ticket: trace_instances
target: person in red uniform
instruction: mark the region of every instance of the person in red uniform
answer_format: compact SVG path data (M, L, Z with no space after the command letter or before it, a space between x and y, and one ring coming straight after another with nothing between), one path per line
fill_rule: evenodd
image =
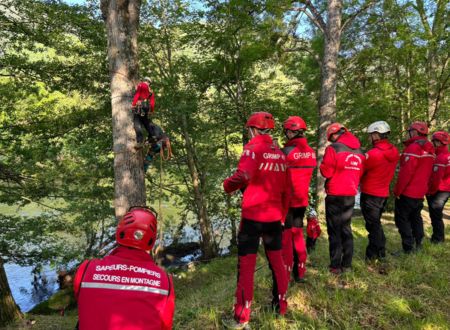
M313 171L317 164L315 151L309 146L304 134L307 128L305 121L300 116L290 116L283 125L285 135L288 140L285 144L282 150L286 156L290 197L289 211L286 218L283 230L283 255L288 274L288 279L290 279L292 269L295 282L304 282L304 278L306 270L307 251L303 233L303 220L306 209L308 205L308 195L309 187Z
M136 138L138 143L142 143L144 140L141 125L147 130L148 134L148 140L150 143L154 143L155 137L154 126L151 119L148 114L154 114L155 99L154 94L150 86L151 82L150 78L145 77L143 81L138 84L132 103L132 107L134 115L134 123L136 134Z
M386 257L385 247L386 241L383 229L381 223L381 217L385 207L389 193L389 186L394 176L397 164L400 157L397 148L389 142L388 137L390 133L390 126L384 121L377 121L368 126L367 132L369 135L369 139L372 144L373 148L366 153L366 160L364 164L364 170L360 185L361 194L360 201L361 209L365 222L365 226L368 232L368 237L369 243L366 249L366 260L382 259Z
M395 201L395 222L401 237L402 241L403 252L408 253L413 252L415 248L420 249L424 234L423 221L421 215L421 211L423 207L423 199L428 189L428 185L432 170L435 157L433 145L427 140L428 129L427 124L423 122L413 122L408 129L409 140L404 141L405 147L401 156L400 163L400 168L396 184L394 189Z
M351 269L353 253L353 238L351 226L351 219L355 202L355 196L358 191L359 182L363 172L365 157L360 148L360 141L352 134L341 123L333 123L327 127L327 139L332 143L326 148L323 160L320 166L320 173L326 178L325 187L327 195L325 200L327 231L329 236L330 270L333 274L338 274Z
M433 233L431 239L431 243L439 243L444 242L445 238L443 216L443 209L450 196L450 153L448 149L449 139L449 134L444 131L437 131L432 136L432 142L435 146L436 158L430 180L427 195L428 207L433 229Z
M321 228L319 222L317 218L317 214L315 210L311 209L307 216L307 226L306 230L307 234L306 244L307 252L311 253L315 248L316 241L321 234Z
M120 221L116 231L116 240L119 246L112 251L109 255L101 259L85 260L78 269L74 279L74 292L78 303L79 329L118 330L126 329L131 330L147 329L160 330L172 329L172 325L175 305L175 297L172 279L160 268L156 265L149 253L155 243L157 230L157 220L154 212L149 209L141 207L136 207L130 209Z
M274 127L274 120L271 114L266 112L255 112L249 118L246 124L250 140L244 147L236 172L224 181L223 185L226 193L230 194L238 190L243 191L242 210L242 219L240 225L238 237L238 275L234 309L234 318L229 322L224 321L225 327L231 329L242 329L246 327L250 319L251 306L253 297L254 276L257 254L260 238L262 238L266 254L273 277L273 294L272 305L275 311L282 315L286 313L287 306L286 295L288 284L282 256L282 221L286 215L289 201L287 197L287 172L285 156L273 142L270 132Z

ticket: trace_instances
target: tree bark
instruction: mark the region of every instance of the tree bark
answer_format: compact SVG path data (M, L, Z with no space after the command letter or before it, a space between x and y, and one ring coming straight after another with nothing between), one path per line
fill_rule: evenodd
M214 241L212 233L212 228L210 220L208 216L206 202L202 187L201 176L199 172L194 158L195 152L188 130L187 116L183 113L181 116L182 126L182 132L185 142L187 154L187 163L191 177L195 204L199 221L201 236L201 247L204 259L208 259L217 255Z
M136 135L133 123L133 115L130 110L132 98L132 91L138 80L138 52L137 41L141 0L101 0L101 8L106 26L108 41L108 55L110 75L113 138L114 164L115 193L114 200L115 214L117 218L122 217L130 206L139 205L145 205L146 200L143 165L143 154L136 144Z
M22 315L19 308L15 302L10 289L7 279L6 274L2 260L0 258L0 327L6 326L9 323L15 320L22 318Z
M329 0L327 11L328 16L324 37L325 43L324 48L324 52L321 69L321 86L319 104L319 119L318 150L317 148L318 163L320 164L323 158L327 142L326 133L327 126L336 120L336 96L337 74L338 54L340 49L342 4L341 0ZM323 203L325 194L324 189L325 181L318 170L317 175L317 199L316 201L319 212L324 213L324 205Z

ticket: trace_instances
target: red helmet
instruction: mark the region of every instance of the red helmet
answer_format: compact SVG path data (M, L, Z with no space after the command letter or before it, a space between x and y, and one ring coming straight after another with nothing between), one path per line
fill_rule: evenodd
M428 127L426 123L424 122L416 121L418 122L414 122L409 126L408 131L411 130L415 130L422 134L428 134Z
M436 140L441 142L441 143L445 145L449 144L449 135L447 132L443 131L438 131L432 134L432 140Z
M326 130L327 138L328 142L330 139L331 135L332 135L338 132L342 129L344 129L345 132L347 132L347 128L341 124L336 122L329 125Z
M129 210L119 222L116 231L116 240L118 244L125 246L147 251L152 249L156 239L157 229L157 223L156 212L144 207L134 207Z
M245 126L245 127L249 128L250 127L254 127L260 129L273 129L275 125L275 122L273 117L271 113L265 112L255 112L250 115Z
M289 116L285 122L283 124L283 128L287 130L297 131L298 130L306 130L307 128L305 121L300 117L298 116Z

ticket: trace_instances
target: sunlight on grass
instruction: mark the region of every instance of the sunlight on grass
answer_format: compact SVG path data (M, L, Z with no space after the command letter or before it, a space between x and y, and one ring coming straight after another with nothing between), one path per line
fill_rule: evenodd
M306 284L291 284L288 293L289 310L285 318L279 318L270 310L272 278L262 248L258 256L255 277L254 300L252 304L251 325L253 329L273 330L322 329L421 329L427 330L450 329L450 268L447 263L450 258L450 241L440 245L433 245L424 240L424 250L416 254L395 258L388 256L386 263L367 265L364 260L364 253L367 240L364 225L360 218L352 223L355 235L355 252L352 271L337 277L328 273L328 243L325 235L318 240L317 249L308 258L307 265ZM176 307L174 329L197 330L222 329L222 318L231 318L236 284L236 274L237 256L218 258L208 263L195 264L195 270L176 270L175 275ZM72 329L76 321L76 310L69 310L68 316L62 317L54 314L46 316L27 314L28 318L37 319L33 329ZM385 229L388 251L393 251L401 247L396 227L387 225ZM51 302L67 303L63 293L59 293ZM388 274L379 274L379 267L383 267ZM427 236L431 232L426 224ZM447 226L447 235L450 236L450 230Z

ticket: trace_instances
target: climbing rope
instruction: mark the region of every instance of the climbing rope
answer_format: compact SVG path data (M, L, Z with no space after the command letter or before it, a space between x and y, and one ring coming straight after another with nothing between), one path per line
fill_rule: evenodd
M164 140L165 146L164 148L161 144L160 153L160 160L159 195L158 201L159 221L159 234L158 232L159 239L159 243L157 248L155 251L156 256L163 248L164 235L163 228L164 230L163 221L162 198L163 198L164 178L164 172L163 161L169 160L173 155L170 142L168 138ZM163 120L162 119L162 114L160 111L159 123L160 121L160 126L163 132L165 131L162 124ZM164 149L167 149L166 153L165 154Z
M172 152L170 140L167 138L165 142L166 145L165 148L161 147L160 151L160 155L161 159L162 160L166 161L172 158L173 154ZM168 150L166 152L166 156L164 153L164 149Z

